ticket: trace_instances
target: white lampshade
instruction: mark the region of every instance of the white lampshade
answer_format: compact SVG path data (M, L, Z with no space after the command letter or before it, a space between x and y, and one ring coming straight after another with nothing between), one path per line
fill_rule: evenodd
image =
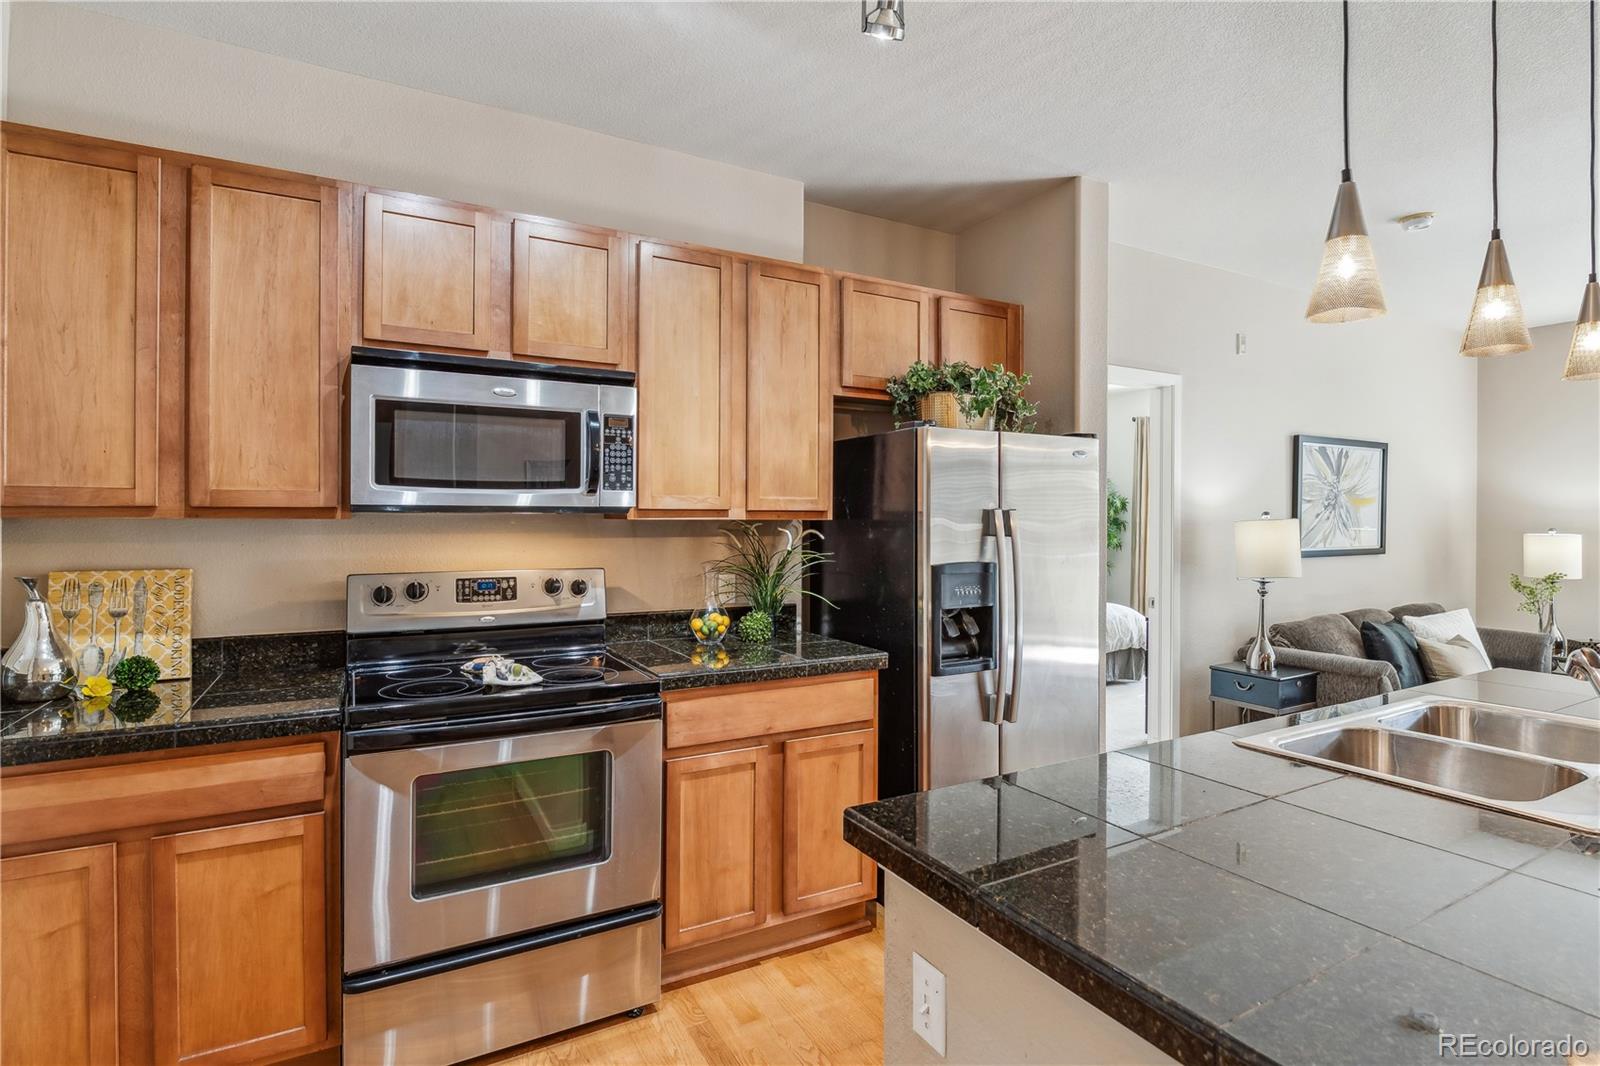
M1568 580L1582 579L1582 535L1575 533L1561 533L1551 529L1544 533L1528 533L1523 535L1523 561L1522 572L1525 577L1535 578L1559 572Z
M1259 519L1235 522L1236 576L1241 579L1259 580L1300 577L1302 573L1301 540L1299 519L1272 519L1265 514Z

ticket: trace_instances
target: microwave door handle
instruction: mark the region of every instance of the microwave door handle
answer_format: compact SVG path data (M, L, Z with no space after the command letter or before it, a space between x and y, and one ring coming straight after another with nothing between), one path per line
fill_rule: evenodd
M596 495L600 486L602 438L600 414L595 410L584 411L587 472L585 495Z

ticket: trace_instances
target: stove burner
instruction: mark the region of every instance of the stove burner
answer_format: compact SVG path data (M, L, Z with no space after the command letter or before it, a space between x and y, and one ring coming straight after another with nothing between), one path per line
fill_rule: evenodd
M463 678L442 677L434 679L403 681L387 685L379 689L378 696L385 700L413 699L460 695L477 692L480 687L477 683Z
M540 671L570 667L587 667L592 669L598 667L600 662L600 657L595 655L568 654L542 657L532 660L531 664L533 668Z
M443 678L452 676L454 672L450 667L442 665L424 665L426 666L406 667L389 671L384 675L386 679L394 682L429 680Z
M616 676L616 672L590 666L575 666L540 670L541 675L545 683L554 685L590 683L600 681L604 681Z

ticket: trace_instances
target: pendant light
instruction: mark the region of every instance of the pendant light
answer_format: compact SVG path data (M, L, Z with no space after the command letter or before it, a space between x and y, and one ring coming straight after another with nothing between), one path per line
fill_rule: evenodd
M1590 116L1590 148L1589 165L1591 269L1578 316L1563 376L1568 381L1600 379L1600 286L1596 272L1596 80L1595 0L1589 0L1589 40L1590 62L1589 90Z
M1356 186L1352 179L1349 146L1349 0L1343 0L1343 110L1344 166L1326 238L1320 267L1306 312L1307 320L1316 323L1337 323L1380 316L1386 314L1386 305Z
M1491 93L1493 130L1492 137L1492 195L1493 225L1473 307L1460 349L1460 355L1472 357L1496 356L1530 350L1532 343L1500 233L1498 210L1498 35L1497 24L1498 0L1491 0Z
M904 39L905 27L904 0L862 0L862 32L876 39L886 41L900 41Z

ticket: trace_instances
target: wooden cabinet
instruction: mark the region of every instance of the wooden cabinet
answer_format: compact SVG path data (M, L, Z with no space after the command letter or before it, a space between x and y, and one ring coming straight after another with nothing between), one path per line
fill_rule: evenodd
M362 320L364 336L370 340L419 346L488 351L496 347L491 313L494 302L495 220L488 212L418 197L367 192L364 210Z
M118 1062L116 954L112 948L115 938L115 844L107 843L0 859L0 1023L0 1061L17 1066L72 1066Z
M12 507L152 507L157 502L157 426L159 159L137 151L74 143L8 130L0 142L4 246L3 291L3 477L0 481L0 504Z
M242 1063L319 1044L327 1033L323 815L313 814L155 837L151 857L156 1059L160 1062Z
M339 503L341 465L339 411L341 356L338 334L341 190L332 182L300 181L194 166L190 178L188 501L192 507L335 508Z
M842 390L883 390L889 377L903 373L914 361L934 362L932 306L933 298L928 289L848 276L840 281L841 346L839 384Z
M1016 305L947 295L938 298L939 330L939 360L942 365L963 361L974 366L991 366L998 363L1015 372L1021 370L1021 308Z
M639 510L727 513L734 505L734 455L738 444L734 397L735 374L739 357L734 338L733 259L727 255L645 241L638 246L638 424L635 438Z
M746 267L746 381L744 506L747 512L826 512L831 505L832 441L831 359L833 328L832 286L825 272L765 262L751 262Z
M876 673L865 672L786 681L666 692L666 825L664 838L665 980L675 981L868 927L864 904L877 893L876 867L843 840L843 810L876 798Z
M617 232L518 218L513 221L511 348L513 355L622 367L628 360L624 238Z

